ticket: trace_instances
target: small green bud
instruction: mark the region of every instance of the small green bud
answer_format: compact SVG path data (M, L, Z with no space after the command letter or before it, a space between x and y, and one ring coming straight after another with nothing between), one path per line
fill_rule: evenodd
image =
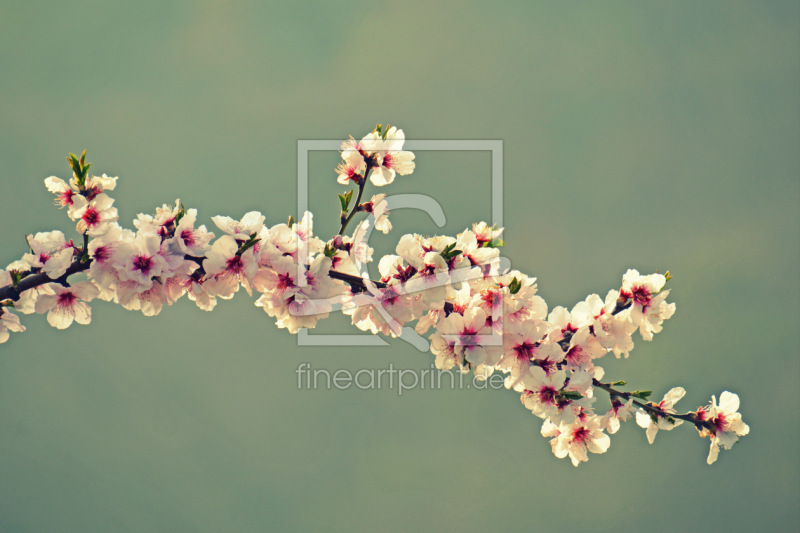
M177 226L181 219L185 216L186 212L186 208L185 208L184 204L181 203L178 212L177 212L175 217L174 224Z

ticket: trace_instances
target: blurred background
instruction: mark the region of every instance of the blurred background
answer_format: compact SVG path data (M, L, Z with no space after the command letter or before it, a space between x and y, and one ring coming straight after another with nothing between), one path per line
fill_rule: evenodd
M800 122L800 5L796 2L495 2L490 4L441 2L0 2L0 265L25 253L24 233L58 229L75 238L74 227L42 185L46 176L70 177L64 156L87 148L94 171L120 176L114 196L122 224L177 198L199 210L200 222L261 209L271 226L296 213L297 140L361 137L379 122L397 124L410 139L501 139L504 143L506 247L502 251L515 267L538 277L540 292L552 309L619 286L624 270L671 271L676 314L652 344L639 341L629 360L605 360L606 375L660 396L676 384L689 390L679 407L692 410L727 389L738 393L752 433L708 468L708 445L690 426L659 434L653 447L634 423L625 424L607 453L578 468L554 457L536 419L506 390L298 390L295 369L304 362L317 369L429 368L433 358L398 340L383 348L297 347L297 339L275 325L244 293L205 314L186 299L151 319L104 302L95 303L92 325L56 332L41 315L22 317L27 329L0 348L0 527L4 531L408 531L649 530L796 531L800 523L798 309ZM416 172L381 192L423 192L439 200L448 218L443 229L415 210L393 213L395 232L372 237L378 254L390 251L402 233L455 233L490 215L490 153L419 152ZM314 152L309 162L315 233L326 237L338 230L334 152ZM355 331L337 317L319 331Z

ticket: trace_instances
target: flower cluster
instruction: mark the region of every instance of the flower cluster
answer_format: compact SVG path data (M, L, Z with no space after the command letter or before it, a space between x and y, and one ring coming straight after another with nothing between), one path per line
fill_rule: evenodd
M558 458L570 458L574 466L588 460L588 453L604 453L623 422L634 418L652 444L658 430L670 430L688 420L711 442L708 464L716 460L720 447L728 449L750 429L741 419L738 396L727 391L698 410L679 415L673 406L686 392L676 386L658 403L647 401L651 391L621 391L624 381L603 382L604 370L597 364L608 353L627 358L634 346L634 334L649 342L675 311L675 304L667 302L669 273L644 275L628 269L618 290L611 290L603 297L594 293L570 309L549 306L537 293L537 279L507 267L500 254L502 229L480 222L454 237L408 234L400 237L394 254L377 260L378 279L370 279L367 266L375 261L367 239L372 227L387 234L392 228L385 194L360 202L368 182L381 187L414 171L414 153L403 151L404 131L381 125L358 141L351 139L342 145L338 182L358 188L339 195L342 216L340 233L325 241L314 235L312 214L268 227L265 215L253 210L239 219L214 216L215 233L197 223L197 212L176 201L132 221L136 231L120 227L111 196L118 178L90 175L85 155L68 157L74 175L68 182L53 176L44 182L73 222L83 244L76 244L58 230L27 236L30 252L0 271L0 344L25 329L15 312L47 314L48 323L59 329L92 321L89 303L98 298L153 317L185 295L200 308L211 312L219 299L231 299L242 287L279 326L293 333L312 326L338 308L361 330L396 337L410 330L428 337L437 368L443 371L473 372L479 380L501 373L506 387L518 393L524 407L543 421L541 430ZM350 236L344 231L358 213L367 215ZM596 407L597 391L608 392L609 409ZM79 282L67 281L70 276L84 276Z

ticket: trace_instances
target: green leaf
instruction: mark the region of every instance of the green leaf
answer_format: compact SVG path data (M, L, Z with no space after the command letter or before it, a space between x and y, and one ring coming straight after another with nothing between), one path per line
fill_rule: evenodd
M582 398L583 397L580 393L576 391L566 390L561 390L563 391L559 391L559 395L564 398L572 400L577 400Z
M185 208L184 204L181 203L178 211L175 218L174 223L177 226L181 219L185 216L186 212L186 208Z
M256 237L256 233L252 233L247 241L240 246L238 253L240 255L260 241L261 239Z
M329 244L326 244L324 251L324 255L331 258L335 256L336 256L337 252L338 251Z
M514 277L508 286L510 295L511 294L517 294L521 288L521 282L515 277Z
M294 217L290 215L288 218L287 225L291 228L296 222L295 218Z
M628 383L624 380L620 380L613 382L609 385L614 386L623 386L627 384Z
M338 194L338 195L340 202L341 210L342 212L346 212L348 207L348 203L346 195L342 194Z
M446 260L451 259L463 253L461 250L454 249L455 247L455 243L446 246L439 254Z
M648 398L652 393L654 391L648 391L646 390L642 391L636 390L638 391L631 391L630 395L644 400L648 400Z

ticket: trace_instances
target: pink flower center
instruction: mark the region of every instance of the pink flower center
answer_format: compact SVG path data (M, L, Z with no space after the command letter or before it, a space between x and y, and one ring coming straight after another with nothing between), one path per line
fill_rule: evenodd
M134 257L132 262L134 270L138 270L145 274L149 273L153 266L153 262L152 258L144 255L140 255Z
M476 333L477 333L476 329L470 326L466 326L462 331L460 335L460 341L462 345L472 346L477 344L475 337Z
M89 206L84 213L81 218L88 225L86 226L92 227L98 224L100 220L100 214L93 206Z
M65 292L58 295L57 300L57 306L63 308L71 308L77 299L77 297L71 292Z
M583 426L581 426L572 430L571 442L579 444L586 444L590 439L590 433L589 429Z
M712 421L717 431L724 431L727 421L725 415L722 413L718 413L716 417Z
M404 268L398 265L396 268L397 273L393 275L394 278L399 280L403 282L407 281L418 271L414 267L409 265L408 267Z
M93 188L88 189L83 193L85 198L90 201L94 199L96 196L102 192L102 190L96 186L91 187Z
M349 165L343 168L342 172L346 179L349 180L357 181L361 176L357 173L357 169L354 167Z
M109 249L105 246L101 246L96 248L92 255L93 259L99 263L102 263L108 260L111 254Z
M567 353L565 357L569 363L574 365L579 366L583 363L588 361L588 358L580 346L573 346Z
M295 286L293 281L289 274L278 274L278 290L285 290Z
M648 289L642 286L638 286L633 288L632 293L632 297L636 303L637 303L644 309L648 307L650 303L651 299L651 295Z
M426 264L420 271L420 275L424 277L427 277L435 275L435 265L430 264Z
M492 290L488 290L482 292L481 296L483 301L487 304L493 309L500 305L501 300L502 302L502 297L500 293Z
M188 229L186 229L181 232L180 237L184 242L187 246L191 246L195 245L196 241L195 237L192 231Z
M549 375L556 370L557 364L549 359L544 359L538 360L538 359L533 361L534 363L545 371L546 375Z
M73 205L73 197L75 193L71 190L68 190L60 194L59 202L61 206Z
M243 271L244 265L242 260L240 256L235 255L226 261L226 271L231 272L237 274Z
M552 387L548 386L543 386L537 393L538 398L540 402L549 405L555 405L555 399L557 394L556 390Z
M527 341L521 343L514 346L513 349L516 354L517 360L530 360L535 352L535 345Z

